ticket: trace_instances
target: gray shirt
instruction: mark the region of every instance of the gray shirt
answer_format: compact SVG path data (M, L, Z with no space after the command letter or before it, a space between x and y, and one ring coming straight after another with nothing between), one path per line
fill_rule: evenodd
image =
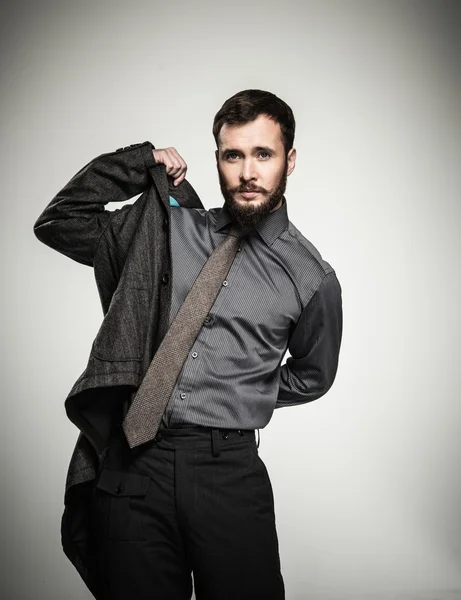
M336 375L342 331L342 313L341 288L333 268L322 258L317 250L288 219L286 198L282 206L268 215L252 233L243 239L225 281L207 318L193 345L176 383L163 418L163 427L178 427L196 425L234 429L257 429L265 427L270 420L275 408L301 404L317 399L328 391ZM198 275L214 248L222 242L230 229L231 217L225 206L211 209L186 208L171 206L172 292L170 325ZM282 367L281 362L288 348L291 355Z

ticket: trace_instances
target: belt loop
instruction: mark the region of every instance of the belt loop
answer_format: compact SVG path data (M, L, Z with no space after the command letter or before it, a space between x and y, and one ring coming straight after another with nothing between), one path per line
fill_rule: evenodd
M217 429L212 429L211 433L212 439L212 454L215 458L216 457L220 456L219 432L219 430Z
M259 449L260 441L260 434L259 429L257 429L258 435L257 449L258 447Z

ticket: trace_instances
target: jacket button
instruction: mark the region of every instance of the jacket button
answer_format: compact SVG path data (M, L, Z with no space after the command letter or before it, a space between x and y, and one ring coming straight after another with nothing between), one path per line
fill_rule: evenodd
M169 281L169 274L167 273L165 273L162 278L162 283L167 284Z
M116 487L115 492L118 495L122 493L124 489L124 485L125 484L121 483Z
M166 216L163 220L163 229L166 231L168 228L168 219Z

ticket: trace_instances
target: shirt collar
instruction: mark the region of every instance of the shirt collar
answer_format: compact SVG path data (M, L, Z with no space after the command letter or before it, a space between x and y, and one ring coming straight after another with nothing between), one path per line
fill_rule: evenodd
M256 229L264 241L270 247L274 242L287 227L288 225L288 220L287 205L285 197L283 196L282 206L273 212L268 214L256 227ZM225 204L221 208L217 216L214 226L214 231L219 231L223 229L232 222L232 217Z

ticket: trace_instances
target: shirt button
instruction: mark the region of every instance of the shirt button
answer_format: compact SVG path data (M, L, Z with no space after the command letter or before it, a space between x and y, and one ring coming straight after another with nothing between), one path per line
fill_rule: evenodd
M239 253L241 251L241 247L239 246L237 250Z
M212 321L212 319L210 315L207 315L204 320L205 323L208 324Z
M198 354L195 350L193 353L192 351L192 357L195 358L199 355Z
M222 284L223 286L227 286L228 285L228 281L226 280L224 280Z
M167 273L165 273L162 278L162 283L167 284L169 280L169 274Z
M186 397L186 395L184 392L180 394L180 398L183 399L187 398Z
M166 230L168 229L168 219L166 216L163 220L163 230L167 231Z

